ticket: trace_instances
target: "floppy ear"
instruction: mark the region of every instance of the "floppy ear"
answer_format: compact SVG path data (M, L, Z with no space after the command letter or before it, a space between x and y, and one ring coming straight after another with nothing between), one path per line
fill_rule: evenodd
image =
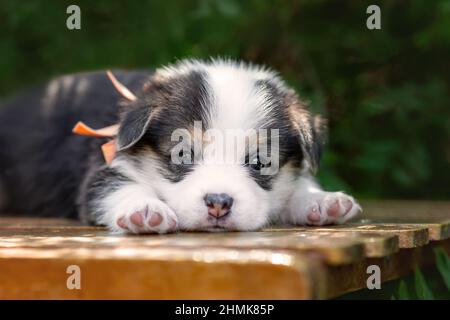
M122 120L120 124L119 130L117 138L118 144L118 151L122 151L127 149L131 147L137 143L142 137L145 133L150 123L152 115L152 108L148 106L141 106L136 108L125 113Z
M309 169L315 173L319 165L320 160L323 148L326 142L327 132L327 125L326 120L319 116L313 116L306 108L305 104L300 101L297 95L293 92L289 92L286 99L288 107L288 112L294 128L297 131L300 145L302 149L304 158L309 163Z

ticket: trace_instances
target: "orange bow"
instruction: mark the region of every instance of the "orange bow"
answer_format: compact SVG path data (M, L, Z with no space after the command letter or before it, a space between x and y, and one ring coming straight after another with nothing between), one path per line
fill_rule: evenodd
M115 124L110 126L99 129L93 129L88 126L82 122L78 122L72 130L72 132L79 135L95 137L102 138L113 138L111 140L101 146L102 153L107 164L110 164L116 156L116 137L118 133L119 128L119 124ZM109 71L107 71L107 75L116 89L122 96L131 101L133 101L137 99L135 95L116 79L114 75Z
M73 133L80 135L95 137L104 138L113 138L113 139L102 145L101 148L104 158L107 164L110 164L115 157L116 153L116 141L115 136L117 135L119 126L118 124L110 126L95 130L91 128L82 122L78 122L72 130Z

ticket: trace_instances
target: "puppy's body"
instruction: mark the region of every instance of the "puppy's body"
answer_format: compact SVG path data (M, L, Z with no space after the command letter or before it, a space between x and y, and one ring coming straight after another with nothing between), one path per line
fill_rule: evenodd
M103 165L104 161L99 150L103 140L77 136L71 132L73 126L79 119L95 126L105 126L118 121L117 107L121 97L111 85L104 72L96 72L66 76L58 78L45 85L23 92L16 97L0 103L0 189L2 193L0 207L1 212L18 213L29 215L78 217L77 208L75 202L79 188L89 168ZM151 72L116 72L118 78L132 88L138 89L142 82L150 76Z
M118 79L137 95L137 100L128 103L121 98L103 73L83 74L61 78L0 105L0 164L0 193L0 206L5 211L35 215L79 217L92 223L105 224L112 230L138 233L153 232L162 233L177 230L254 230L273 222L320 225L330 223L342 223L360 211L358 204L346 194L323 192L309 173L318 166L323 140L323 122L309 113L296 95L272 72L246 65L223 61L208 62L188 61L154 72L114 72ZM79 119L94 127L103 127L121 121L117 142L117 156L110 165L106 165L99 150L105 140L76 136L70 132L73 126ZM245 144L234 148L234 161L228 162L217 156L218 140L206 135L196 135L196 123L200 123L202 129L234 138L237 131L257 130L257 134ZM173 133L180 129L192 134L193 144L188 144ZM262 148L275 146L270 161L263 162ZM174 161L174 150L184 160L180 163ZM276 134L263 137L260 130ZM262 174L264 169L276 169L270 174Z

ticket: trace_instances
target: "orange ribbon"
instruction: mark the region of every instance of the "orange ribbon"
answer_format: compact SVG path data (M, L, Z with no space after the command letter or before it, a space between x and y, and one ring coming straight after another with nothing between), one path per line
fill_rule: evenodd
M102 138L114 138L101 146L102 152L104 157L107 164L110 164L115 157L116 153L116 141L115 137L117 136L119 128L118 124L113 125L99 129L93 129L88 126L82 122L78 122L72 130L73 133L81 135ZM134 101L138 99L132 92L116 79L110 70L106 72L109 79L117 91L125 98L130 101Z
M116 138L118 132L119 126L118 124L106 127L99 129L93 129L88 126L82 122L78 122L72 130L72 132L79 135L95 137L102 138L113 138L113 139L102 145L101 148L104 158L107 164L110 164L115 157L116 153L116 141L115 136Z

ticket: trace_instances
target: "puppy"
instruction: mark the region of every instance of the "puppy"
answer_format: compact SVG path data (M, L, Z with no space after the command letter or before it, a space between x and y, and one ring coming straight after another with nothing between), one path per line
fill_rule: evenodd
M187 60L152 72L114 72L118 80L131 91L132 99L123 99L103 72L71 75L59 78L44 86L31 89L0 105L0 205L3 211L39 216L64 216L106 226L115 231L134 233L165 233L180 230L255 230L273 223L299 225L342 224L362 210L352 197L341 192L324 192L312 177L318 166L325 139L325 122L318 116L313 116L297 95L272 71L248 64L219 60L207 61ZM105 164L99 146L108 140L73 135L70 130L79 119L95 127L103 127L119 122L119 130L115 140L116 156L111 163Z

